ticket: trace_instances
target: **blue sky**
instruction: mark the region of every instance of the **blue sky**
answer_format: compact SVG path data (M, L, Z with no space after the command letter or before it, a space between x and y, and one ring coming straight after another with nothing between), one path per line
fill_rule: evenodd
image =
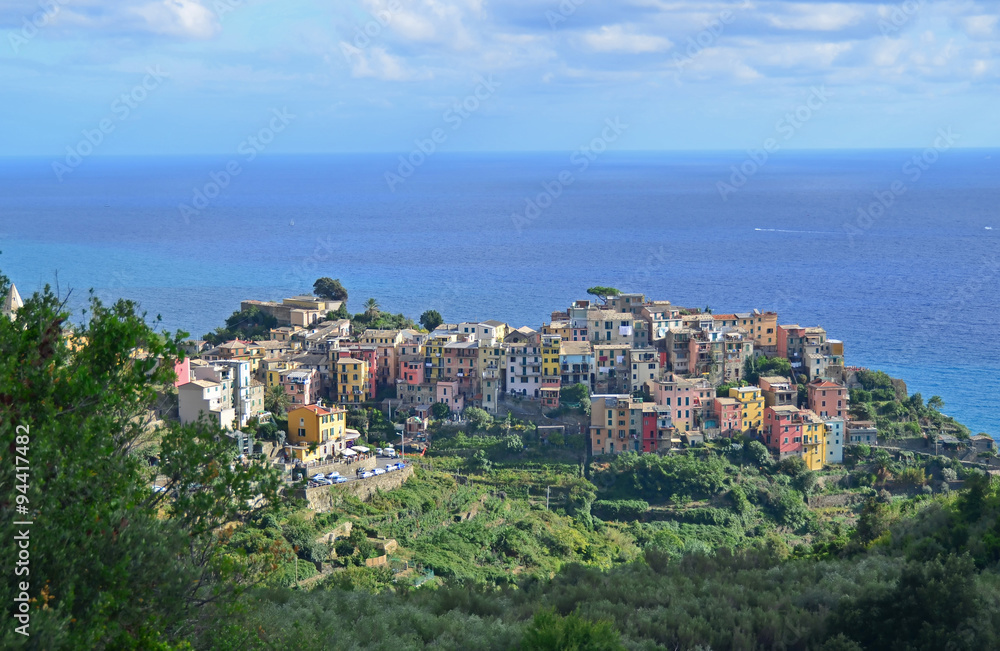
M755 148L782 131L778 122L799 115L784 148L928 147L940 128L955 127L965 147L1000 147L1000 125L995 117L1000 77L1000 29L997 2L735 2L642 0L166 0L7 0L0 8L0 81L4 130L0 155L54 155L105 123L99 154L231 153L271 123L275 108L295 117L264 149L269 153L316 152L408 152L440 128L448 134L440 150L573 150L600 135L607 119L617 118L629 127L615 148L663 150Z

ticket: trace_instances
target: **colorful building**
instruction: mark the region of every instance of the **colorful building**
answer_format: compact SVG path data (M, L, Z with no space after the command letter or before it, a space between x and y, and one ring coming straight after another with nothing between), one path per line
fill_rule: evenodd
M336 360L337 394L337 403L342 404L358 404L366 402L374 398L371 388L372 380L370 374L368 362L350 357L344 357Z
M541 338L542 358L542 367L543 383L545 378L553 377L561 379L560 354L560 345L562 340L559 335L548 335L542 334Z
M799 409L790 405L765 407L764 414L764 443L781 459L791 456L802 456L802 441L804 421Z
M617 454L627 451L642 451L643 402L628 395L596 395L591 397L591 417L590 436L591 450L594 455Z
M843 456L845 429L845 419L841 418L829 418L824 420L826 435L826 463L831 464L838 464L843 463Z
M846 418L849 410L849 392L846 386L827 380L817 379L807 384L808 398L808 408L823 418Z
M742 404L734 398L720 397L715 397L713 404L713 410L718 429L723 436L731 437L742 432Z
M826 429L823 419L810 410L802 410L803 425L802 440L803 447L802 454L803 459L810 470L821 470L826 460Z
M760 388L755 386L747 386L743 387L730 387L728 396L735 399L742 404L742 424L741 429L743 433L756 433L762 431L763 425L763 412L765 405L763 396Z
M280 372L278 377L291 406L311 405L316 403L319 398L320 388L319 373L313 369L295 369Z
M672 422L671 411L668 407L644 402L642 406L642 451L648 453L656 453L665 451L681 443L677 436L677 431Z
M346 410L341 408L329 408L316 405L306 405L288 411L288 436L286 450L290 457L302 462L312 462L334 457L341 453L345 447L346 423Z
M663 380L651 382L652 394L656 404L665 406L671 409L672 422L679 432L686 433L698 427L697 411L703 407L711 409L712 401L716 394L715 389L704 379L687 379L671 373Z

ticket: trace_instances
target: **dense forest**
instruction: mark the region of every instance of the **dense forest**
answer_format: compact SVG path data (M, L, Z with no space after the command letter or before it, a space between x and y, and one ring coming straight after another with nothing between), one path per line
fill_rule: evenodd
M428 646L452 649L985 649L1000 645L1000 484L971 463L856 446L840 468L817 473L790 459L777 464L756 440L724 440L669 456L625 454L613 459L586 459L581 436L540 436L533 423L475 413L463 424L436 427L434 445L405 486L363 502L341 492L329 513L314 513L281 491L282 482L266 464L240 461L229 438L205 425L182 426L159 420L183 333L158 334L129 301L106 306L94 297L85 315L66 314L63 300L47 289L27 300L15 320L0 319L0 429L7 453L0 468L4 568L15 568L19 517L31 517L29 638L17 633L12 618L0 634L2 648L91 649L413 649ZM901 399L882 392L876 377L870 391L875 410ZM20 591L12 571L0 592L13 605ZM912 419L933 419L921 401L904 407ZM31 461L25 478L14 469L16 455ZM26 499L17 501L13 485L27 483ZM154 476L167 479L166 491L152 490ZM371 427L369 441L376 444L383 428ZM29 512L14 516L22 501Z

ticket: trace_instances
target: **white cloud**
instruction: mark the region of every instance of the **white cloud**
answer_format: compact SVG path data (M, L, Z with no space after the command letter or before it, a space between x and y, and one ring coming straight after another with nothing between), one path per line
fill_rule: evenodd
M430 79L432 75L425 72L416 72L409 69L401 58L388 53L385 48L374 46L364 49L357 48L347 42L341 41L339 47L350 63L352 76L356 78L373 78L385 81L413 81Z
M670 49L673 45L669 39L661 37L627 32L622 25L613 25L609 26L602 26L599 31L583 34L583 41L592 51L603 52L647 53L664 51Z
M974 38L989 38L993 37L1000 16L994 15L978 15L963 18L962 25L967 35Z
M220 28L216 14L197 0L162 0L144 4L131 10L145 21L149 31L169 35L192 38L209 38L217 34Z
M784 13L767 15L767 20L774 27L787 30L824 31L837 31L857 24L866 14L865 10L853 5L833 3L801 4L797 3L781 4Z

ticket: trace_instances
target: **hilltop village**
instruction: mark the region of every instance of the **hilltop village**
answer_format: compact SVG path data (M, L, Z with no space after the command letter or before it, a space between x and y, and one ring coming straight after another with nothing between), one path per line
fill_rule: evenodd
M810 470L842 462L845 444L877 444L877 430L873 420L853 418L849 410L849 388L856 388L859 369L845 365L843 342L830 338L822 327L780 323L776 312L718 313L676 306L667 301L601 287L588 290L593 297L552 312L550 321L537 327L513 326L499 320L445 324L435 311L424 312L420 328L362 329L350 319L343 301L313 296L295 296L278 302L246 300L230 321L254 324L255 339L235 338L211 346L208 339L186 342L189 358L177 365L178 414L187 423L207 414L224 429L244 428L250 420L269 417L265 402L287 401L289 429L284 452L287 460L308 463L349 455L360 433L346 426L347 409L363 406L408 412L404 433L418 435L430 419L457 418L469 407L503 415L506 404L536 405L538 412L555 416L567 408L589 403L590 426L583 425L591 455L613 455L628 451L659 453L721 437L748 435L762 441L777 459L799 456ZM370 299L366 314L377 318L379 308Z

